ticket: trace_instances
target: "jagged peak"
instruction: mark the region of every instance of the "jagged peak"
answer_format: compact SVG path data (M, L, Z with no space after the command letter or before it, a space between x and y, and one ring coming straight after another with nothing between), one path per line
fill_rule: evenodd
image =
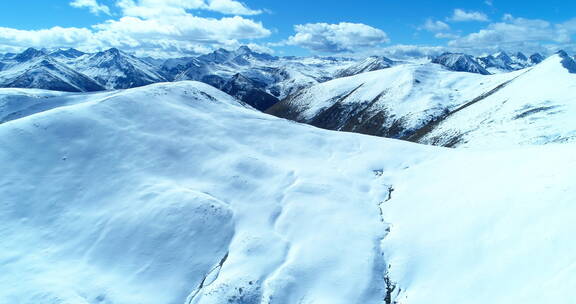
M249 47L245 45L241 45L236 51L236 53L241 54L248 54L253 53L253 50Z
M563 50L560 50L555 54L561 58L561 63L563 67L567 69L570 73L576 74L576 61L571 57Z
M566 51L562 50L559 50L555 53L558 55L563 58L569 57L569 56Z
M461 53L445 53L432 59L432 63L439 64L444 66L453 71L468 72L476 73L486 75L491 74L472 56L467 54Z
M539 53L534 53L529 57L530 61L534 64L537 64L541 62L545 59L544 56Z
M526 55L521 52L517 52L515 56L518 59L523 61L527 61L528 59Z
M117 56L121 55L123 53L117 48L111 48L109 49L104 51L103 53L116 55Z

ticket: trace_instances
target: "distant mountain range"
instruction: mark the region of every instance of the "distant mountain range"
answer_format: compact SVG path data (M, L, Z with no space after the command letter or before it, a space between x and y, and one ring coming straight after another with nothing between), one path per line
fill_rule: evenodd
M96 53L86 53L73 49L41 50L30 48L21 53L0 55L0 87L34 88L73 92L84 92L131 88L162 82L193 80L204 82L220 89L248 103L258 109L264 110L295 91L305 87L332 79L338 71L355 62L351 59L343 58L328 58L314 57L310 58L280 57L256 52L245 46L233 51L219 49L209 54L194 57L159 60L151 58L140 58L114 48Z
M321 57L279 57L254 51L245 45L233 51L218 49L211 53L195 57L173 58L168 59L140 58L114 48L96 53L85 53L75 49L61 49L51 50L30 48L19 54L12 53L0 55L0 87L17 88L32 88L74 92L85 92L132 88L148 85L153 83L192 80L200 81L211 85L263 111L306 88L331 80L389 68L395 66L405 64L382 56L374 56L359 60L347 58ZM540 54L525 55L519 52L513 55L502 52L491 55L476 57L467 54L447 53L430 59L430 61L452 71L476 73L485 75L511 72L533 66L546 58Z

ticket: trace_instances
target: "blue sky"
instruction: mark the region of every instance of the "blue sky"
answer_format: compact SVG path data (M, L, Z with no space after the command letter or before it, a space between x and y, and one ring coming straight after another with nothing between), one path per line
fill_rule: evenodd
M246 0L241 2L234 0L49 0L9 1L0 3L0 51L16 51L25 47L74 47L89 50L117 47L144 54L163 55L202 53L218 47L233 48L243 44L285 55L332 54L360 54L388 52L398 55L405 53L431 53L445 51L489 52L497 49L533 51L553 51L559 48L572 50L576 33L576 1L554 0L532 2L495 0L453 1L438 1L358 0L354 1L300 0L285 1L259 0Z

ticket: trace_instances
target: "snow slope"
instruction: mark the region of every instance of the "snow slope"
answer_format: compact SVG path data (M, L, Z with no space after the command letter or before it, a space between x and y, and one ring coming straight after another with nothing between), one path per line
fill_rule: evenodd
M552 56L533 68L522 72L511 82L493 94L447 117L419 142L444 145L449 142L457 142L460 147L500 147L555 143L576 141L576 101L576 62L565 53L560 53Z
M378 244L385 234L386 225L382 223L377 204L387 192L387 188L378 184L372 171L384 167L393 169L402 165L396 155L412 155L405 160L418 158L421 153L405 153L418 148L402 143L389 144L381 139L331 133L261 114L211 87L200 83L181 82L125 91L113 96L98 94L86 95L85 102L66 105L0 124L0 162L4 170L0 180L0 263L3 270L0 274L0 303L184 303L189 295L193 303L248 303L256 301L293 303L300 300L331 303L347 303L351 300L374 304L384 297L384 264ZM365 145L376 147L371 153L362 152ZM359 176L356 182L349 176Z
M498 304L515 303L573 303L572 291L576 283L576 246L572 239L576 229L573 219L575 190L571 183L576 177L575 144L565 144L496 151L455 150L451 152L446 151L439 158L404 171L395 176L393 198L383 209L384 218L392 224L391 231L382 244L385 258L390 265L389 276L403 291L398 298L398 303L405 304L467 303L471 304L492 303Z
M268 110L270 114L327 129L353 132L408 140L432 145L478 147L498 147L555 143L576 140L576 125L573 118L576 113L572 96L576 96L576 62L563 51L533 67L504 74L488 75L447 71L436 64L404 64L387 69L334 80L311 87L291 96Z
M356 134L327 131L265 115L200 82L181 82L108 93L96 93L0 124L0 160L3 170L0 180L0 303L48 304L297 303L388 303L397 299L401 304L440 303L569 303L576 277L572 275L576 253L573 237L576 229L572 219L576 162L573 144L504 151L451 150ZM46 97L56 100L70 99L73 94ZM30 95L55 94L33 90Z
M495 88L502 83L517 76L513 73L488 77L472 73L458 73L446 70L438 64L427 63L423 64L404 64L386 69L333 80L303 90L287 98L266 112L278 116L328 129L355 132L388 137L401 138L407 137L431 120L467 101Z

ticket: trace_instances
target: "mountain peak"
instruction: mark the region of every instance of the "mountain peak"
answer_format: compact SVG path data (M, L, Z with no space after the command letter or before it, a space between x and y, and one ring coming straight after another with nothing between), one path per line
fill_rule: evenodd
M38 57L45 55L45 52L38 50L34 48L28 48L23 52L17 55L15 58L16 61L21 62L27 61L32 59Z
M85 54L85 53L73 48L70 48L66 49L61 49L55 50L49 54L52 56L60 56L70 58L76 58L81 56Z
M563 67L567 69L570 73L576 74L576 61L571 57L565 52L565 51L561 50L556 53L561 59L561 63Z
M465 54L461 53L445 53L433 59L432 62L433 63L439 64L453 71L464 72L479 73L477 74L489 75L490 73L483 67L480 64L475 58L470 55Z
M528 59L526 55L521 52L519 52L516 54L516 58L523 61L527 61Z
M556 52L556 54L563 58L569 57L569 56L564 50L560 50Z
M253 53L252 49L245 45L243 45L239 47L236 51L236 53L241 54L248 54Z
M534 64L537 64L541 62L545 59L542 55L538 53L534 53L529 57L530 61Z
M114 54L112 55L118 56L122 53L121 52L119 49L115 48L111 48L103 52L105 53Z
M217 49L212 53L217 54L229 54L232 52L223 48L219 48Z
M500 60L504 63L509 64L513 61L511 57L505 51L501 51L494 55L495 58Z

